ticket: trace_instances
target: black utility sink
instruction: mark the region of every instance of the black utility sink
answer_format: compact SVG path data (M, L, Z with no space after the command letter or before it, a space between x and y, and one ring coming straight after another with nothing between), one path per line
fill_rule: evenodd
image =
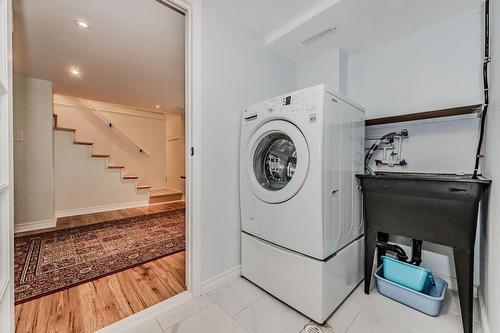
M404 236L411 238L449 246L453 248L463 323L465 333L472 333L472 319L474 248L479 203L486 189L490 186L491 180L481 177L475 179L470 175L437 174L419 173L400 173L384 172L373 175L367 174L355 175L360 179L364 198L365 238L365 293L369 293L371 275L375 249L377 240L386 242L389 234Z

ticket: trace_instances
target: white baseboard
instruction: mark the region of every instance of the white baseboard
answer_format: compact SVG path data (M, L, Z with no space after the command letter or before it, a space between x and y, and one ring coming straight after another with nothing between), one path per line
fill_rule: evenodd
M29 222L14 224L14 233L16 233L30 231L48 228L55 227L56 225L56 220L54 219L48 219L50 220L46 220Z
M183 199L179 199L181 200L175 200L166 202L162 202L147 204L150 206L160 205L172 203L177 203L181 202L185 203L187 202Z
M490 333L491 331L490 332L488 321L486 309L483 296L481 292L479 292L479 307L480 317L482 328L482 333Z
M203 282L202 283L200 289L200 294L204 294L225 284L240 277L241 275L241 267L242 266L238 265Z
M99 206L82 208L71 209L58 211L57 210L55 214L56 218L62 217L79 215L86 214L103 212L121 209L140 207L149 205L149 201L139 201L137 202L131 202Z
M146 321L152 320L158 316L167 312L193 299L194 297L192 293L188 291L186 291L169 298L168 299L149 307L130 316L116 322L97 331L97 333L117 333L122 332L128 328L129 329L136 325L140 324Z

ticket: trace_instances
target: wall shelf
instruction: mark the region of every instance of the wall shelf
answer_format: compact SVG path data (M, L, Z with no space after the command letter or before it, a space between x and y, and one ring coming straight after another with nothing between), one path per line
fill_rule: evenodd
M420 120L437 118L455 116L461 115L472 114L480 112L482 108L482 104L474 104L476 105L471 105L437 110L422 112L400 115L387 117L368 119L364 122L366 126L371 126L385 124L404 122Z

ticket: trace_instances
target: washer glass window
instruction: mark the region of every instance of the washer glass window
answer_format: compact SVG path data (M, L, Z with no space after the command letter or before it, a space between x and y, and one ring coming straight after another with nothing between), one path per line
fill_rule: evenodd
M274 132L264 137L256 148L254 156L253 165L254 172L257 180L261 186L270 191L277 191L282 189L290 182L294 175L297 164L297 153L295 145L289 136L282 132Z

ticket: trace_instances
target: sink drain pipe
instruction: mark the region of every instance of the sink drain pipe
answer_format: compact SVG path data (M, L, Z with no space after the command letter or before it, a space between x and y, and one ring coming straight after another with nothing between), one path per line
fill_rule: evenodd
M412 239L412 257L410 261L407 255L403 248L398 245L385 242L381 241L376 241L376 246L377 248L389 251L395 254L398 260L418 266L420 266L422 261L421 257L423 240Z

